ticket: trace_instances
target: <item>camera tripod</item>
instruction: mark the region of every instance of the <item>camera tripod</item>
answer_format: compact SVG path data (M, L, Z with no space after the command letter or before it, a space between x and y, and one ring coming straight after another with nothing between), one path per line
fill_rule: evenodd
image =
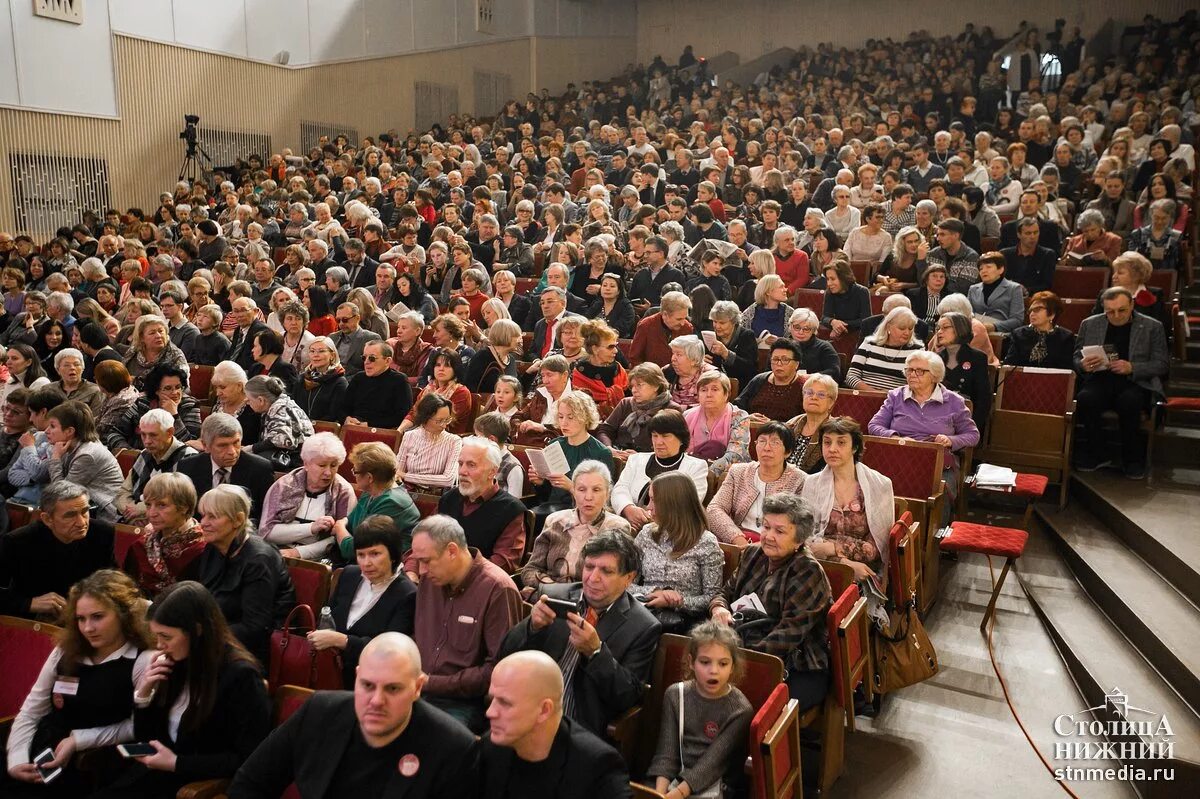
M205 150L197 145L196 147L188 147L179 172L178 181L186 180L190 183L194 183L211 172L212 159ZM197 150L202 159L209 164L207 169L197 158Z

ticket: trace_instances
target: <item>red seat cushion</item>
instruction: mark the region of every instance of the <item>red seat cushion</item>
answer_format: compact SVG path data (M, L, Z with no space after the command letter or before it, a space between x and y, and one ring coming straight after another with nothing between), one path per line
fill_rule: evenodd
M1181 410L1200 410L1200 397L1171 397L1166 400L1166 407Z
M1043 496L1049 483L1049 479L1046 475L1018 473L1013 493L1022 496L1039 497Z
M951 534L940 540L939 545L942 550L961 552L972 552L1009 558L1019 558L1023 551L1029 535L1024 530L956 521L951 524Z

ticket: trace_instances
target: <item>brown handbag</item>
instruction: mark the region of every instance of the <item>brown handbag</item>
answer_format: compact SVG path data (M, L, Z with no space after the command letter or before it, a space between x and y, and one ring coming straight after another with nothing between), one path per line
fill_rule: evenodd
M317 690L343 690L342 661L340 653L333 649L318 651L306 637L306 632L317 629L312 608L302 604L295 607L288 615L282 628L273 632L270 645L269 686L271 691L282 685L292 685ZM295 624L293 618L299 614L305 617L301 624Z
M877 692L886 693L921 682L935 675L939 669L937 654L921 621L916 609L916 596L914 592L906 604L892 613L887 630L881 630L874 638L876 644L874 684Z

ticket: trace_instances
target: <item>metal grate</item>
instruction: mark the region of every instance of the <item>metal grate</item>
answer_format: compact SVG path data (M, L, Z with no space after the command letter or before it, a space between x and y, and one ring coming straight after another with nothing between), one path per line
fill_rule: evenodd
M302 120L300 124L300 142L301 152L296 155L306 154L311 149L320 146L320 139L323 135L331 142L340 134L344 134L355 147L360 141L357 129L351 126L320 122Z
M415 125L418 130L427 130L437 123L442 123L452 114L458 113L459 107L458 90L456 86L438 84L419 80L415 85Z
M258 154L265 162L271 151L271 137L266 134L251 132L223 130L198 126L198 143L212 161L213 166L217 168L230 166L252 154Z
M506 102L512 98L512 78L510 74L477 70L474 73L474 106L476 114L483 116L498 115Z
M110 204L108 168L106 159L51 154L11 153L9 157L17 230L36 237L50 237L61 226L79 221L86 210L102 213Z

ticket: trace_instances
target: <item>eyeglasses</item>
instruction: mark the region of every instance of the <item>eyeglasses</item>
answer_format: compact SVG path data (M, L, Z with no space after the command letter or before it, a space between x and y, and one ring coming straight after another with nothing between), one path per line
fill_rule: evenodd
M433 424L441 426L449 426L453 421L453 417L449 418L435 418L429 419Z
M915 376L922 377L929 374L931 370L908 367L904 369L905 374L909 376Z
M349 322L354 318L351 316L335 316L336 321L340 323L345 322Z
M378 355L364 355L364 361L373 363L378 361L385 360L384 356Z
M819 392L814 390L806 389L802 393L804 397L814 398L820 400L824 400L830 397L828 393L821 391Z
M797 362L795 358L777 357L770 358L770 363L773 365L785 365L789 363L795 363Z
M816 329L810 325L793 325L792 329L798 332L807 332L811 333Z

